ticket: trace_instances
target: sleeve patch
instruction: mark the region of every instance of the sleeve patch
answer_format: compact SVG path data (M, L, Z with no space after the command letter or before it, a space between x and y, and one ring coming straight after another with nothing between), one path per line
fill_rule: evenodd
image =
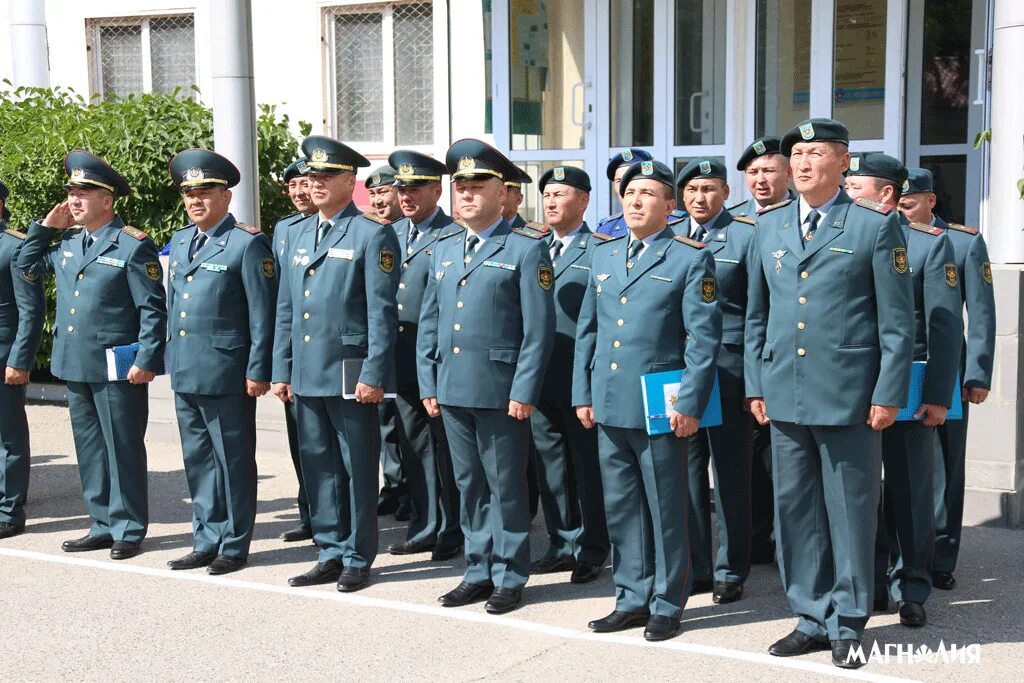
M269 279L274 277L275 273L275 263L273 259L269 258L264 258L262 261L262 271L265 277Z
M540 265L538 268L538 281L541 287L546 291L551 289L554 281L553 268L547 265Z
M958 287L958 273L957 266L954 264L948 263L944 265L945 279L946 284L951 287Z
M146 262L145 266L147 275L153 282L159 282L162 278L162 270L159 262Z
M701 293L702 299L705 303L710 303L714 301L716 297L716 280L712 277L702 278L702 289Z
M379 268L385 273L390 273L393 271L395 263L395 254L389 250L382 250L379 254Z
M893 248L893 266L896 273L903 274L907 273L909 268L909 264L906 249L901 247Z
M38 274L30 272L24 271L23 270L22 274L25 280L30 282L34 282L39 278Z
M992 285L992 275L991 264L988 262L984 262L982 265L982 272L983 280L988 284Z

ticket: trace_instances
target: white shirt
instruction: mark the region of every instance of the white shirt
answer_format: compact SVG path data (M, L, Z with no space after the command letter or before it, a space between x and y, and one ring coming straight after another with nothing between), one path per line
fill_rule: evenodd
M647 250L650 245L660 232L660 231L648 236L642 240L643 246L634 258L634 261L638 261ZM628 246L627 247L627 254L629 253L629 249L636 240L631 231L629 233L630 237Z
M582 222L580 225L563 237L559 238L556 233L552 232L552 248L554 245L555 241L559 241L563 244L560 253L564 255L576 236L579 233L583 226Z
M811 207L807 202L805 198L801 195L799 202L799 210L801 235L805 237L807 228L807 221L811 211L817 211L820 215L818 221L818 226L821 226L821 221L838 198L842 189L837 189L835 194L829 200L817 207Z
M721 215L723 209L721 209L709 220L703 224L691 219L692 223L696 226L696 230L694 238L702 242L711 231L712 227Z
M479 239L474 248L473 253L478 252L483 243L490 237L502 221L503 220L500 216L497 220L484 230L479 232L475 232L471 229L467 229L466 241L470 235L476 235ZM468 252L466 245L464 242L464 252Z

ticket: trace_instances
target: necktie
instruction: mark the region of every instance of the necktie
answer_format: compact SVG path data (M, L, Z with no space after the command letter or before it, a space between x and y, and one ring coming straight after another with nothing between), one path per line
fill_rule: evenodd
M804 241L809 242L813 237L818 223L820 219L820 213L816 210L812 210L806 220L806 227L804 233Z
M415 246L419 240L422 234L419 230L412 226L411 225L407 241L407 254L411 254L415 251Z
M692 232L690 236L691 239L699 241L703 241L705 231L702 226L694 222L694 226Z
M634 264L634 261L644 246L643 240L636 239L629 245L627 255L627 268L632 268Z
M83 243L84 244L83 251L83 255L88 251L95 241L94 235L88 234Z
M557 238L553 238L552 244L550 248L550 257L553 262L560 254L564 246L562 240Z
M317 229L314 248L316 249L324 238L328 231L331 229L332 225L331 221L325 220L320 223Z
M476 235L471 233L466 239L466 248L465 263L468 264L471 260L476 251L477 246L481 239Z
M189 259L190 261L194 260L195 256L204 245L208 237L205 233L199 232L192 244L189 254Z

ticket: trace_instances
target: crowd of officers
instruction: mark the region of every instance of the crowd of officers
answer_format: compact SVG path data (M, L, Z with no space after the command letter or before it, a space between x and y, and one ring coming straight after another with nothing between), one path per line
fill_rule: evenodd
M414 151L397 151L367 181L372 211L362 214L351 201L365 157L336 139L311 135L284 176L297 213L278 221L270 238L227 211L239 173L229 160L208 150L183 150L168 164L190 220L167 244L167 282L153 240L115 215L115 200L132 192L126 180L98 156L74 150L65 159L67 199L26 229L0 233L0 347L6 366L0 409L0 538L24 532L30 457L24 391L43 328L45 276L57 280L51 372L65 381L84 498L93 525L86 536L63 543L66 552L108 549L113 560L136 556L148 528L146 447L147 387L157 374L170 373L193 512L194 549L168 565L223 575L245 567L256 514L255 399L270 391L284 403L299 492L300 523L283 540L313 540L320 554L311 570L288 580L295 587L335 582L341 592L366 587L378 549L378 512L409 518L407 537L386 549L396 555L428 553L433 561L465 558L463 582L438 599L447 608L483 601L490 614L516 609L530 574L568 572L573 583L594 581L611 555L616 607L588 628L606 633L642 626L649 641L674 637L689 594L711 592L715 603L740 601L751 563L777 561L797 627L768 650L779 657L831 649L834 664L846 667L871 613L897 603L902 624L922 627L931 587L951 589L960 544L967 404L984 402L991 382L995 322L991 270L981 234L937 217L931 174L881 154L849 154L847 128L832 119L810 119L779 137L754 140L737 162L752 198L730 208L726 168L715 158L695 158L677 175L639 148L613 156L606 170L623 208L592 231L584 222L592 181L581 168L554 165L538 180L544 224L526 223L516 214L528 176L489 144L458 140L442 162ZM671 433L649 436L640 379L646 373L685 369L685 377L669 413ZM912 360L925 362L923 396L912 421L893 422L907 400ZM125 380L108 380L107 349L139 343ZM528 533L538 497L550 543L531 564ZM717 376L722 426L699 427ZM445 174L451 177L455 220L438 206ZM718 549L712 552L709 464L713 470ZM964 419L945 422L954 391L963 394ZM378 496L379 456L388 482Z

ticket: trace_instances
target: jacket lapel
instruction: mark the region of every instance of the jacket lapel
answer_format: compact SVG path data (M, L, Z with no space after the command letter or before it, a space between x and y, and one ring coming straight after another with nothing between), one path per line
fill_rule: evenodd
M334 221L334 225L315 250L311 257L311 262L316 262L325 256L328 250L340 241L346 234L352 217L361 214L354 203L350 203L343 211L338 218ZM315 235L320 222L319 215L316 220L312 225L312 230L315 244Z
M839 196L826 215L822 217L818 227L810 242L804 242L805 247L802 253L796 252L801 261L806 261L832 241L842 234L846 217L851 201L847 194L841 191Z
M590 237L591 233L585 223L574 238L566 251L559 255L554 265L554 275L556 279L570 266L584 256L588 245L592 237Z
M97 237L93 244L87 251L79 266L79 270L83 270L100 256L116 248L121 231L124 225L120 218L116 216L110 225L102 230L102 234ZM88 233L84 228L80 236L84 241Z
M508 223L502 221L488 239L486 239L472 259L470 263L465 265L464 276L469 275L485 261L489 259L503 247L510 231Z
M675 235L671 228L666 227L662 232L657 235L628 274L626 285L623 290L637 281L648 271L663 261L669 244Z
M223 251L227 243L228 235L235 223L233 216L229 213L221 224L208 238L202 248L197 251L194 258L187 266L186 275L194 273L202 264ZM191 233L185 249L185 260L187 263L188 249L198 230L197 226Z
M800 232L799 205L799 201L794 201L790 205L776 210L785 212L785 218L782 226L780 230L780 237L790 253L799 260L803 258L804 248L804 244Z

